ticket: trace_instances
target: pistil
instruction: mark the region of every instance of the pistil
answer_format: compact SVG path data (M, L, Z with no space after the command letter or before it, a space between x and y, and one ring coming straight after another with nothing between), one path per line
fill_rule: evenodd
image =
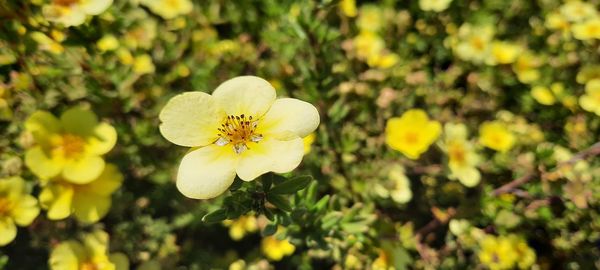
M259 143L263 138L262 134L255 133L258 123L258 121L251 116L247 116L243 114L238 116L234 115L229 115L223 122L220 128L218 128L219 134L218 133L219 138L215 142L216 145L223 146L231 144L235 153L240 154L249 149L248 144L250 142Z

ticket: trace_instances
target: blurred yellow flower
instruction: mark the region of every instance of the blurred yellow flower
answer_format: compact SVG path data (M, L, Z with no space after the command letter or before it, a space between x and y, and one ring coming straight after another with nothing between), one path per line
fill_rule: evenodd
M431 11L440 12L448 8L452 0L419 0L419 8L425 11Z
M96 44L99 50L103 52L110 51L117 49L119 46L119 42L114 35L104 35L101 39L98 40Z
M25 129L32 134L37 144L26 151L25 156L25 163L32 172L42 179L50 179L59 175L67 181L78 184L89 183L98 177L104 169L105 163L101 156L110 151L116 143L117 137L116 130L110 125L106 123L99 123L95 113L77 106L64 112L59 119L47 111L36 111L25 121Z
M112 4L113 0L51 0L51 3L43 6L42 11L47 20L59 23L65 26L77 26L83 23L88 15L92 16L101 14Z
M134 63L134 59L131 53L128 49L122 47L118 49L117 48L116 54L120 62L124 65L131 65Z
M357 9L355 0L341 0L340 3L340 9L345 16L350 17L355 17L357 14Z
M595 113L596 115L600 116L600 79L593 79L588 81L585 88L586 93L579 98L579 104L584 110Z
M383 12L379 7L375 5L371 5L367 4L360 7L359 14L358 18L356 22L357 26L362 33L364 31L376 33L383 25Z
M378 257L372 262L371 267L372 270L387 270L396 269L391 265L390 264L390 260L389 256L384 250L380 249Z
M575 24L572 28L573 36L578 39L581 40L600 39L600 18L596 18L588 20L583 22Z
M441 132L441 124L436 121L431 121L423 110L419 109L412 109L407 111L400 117L395 117L388 120L386 126L386 142L392 149L400 151L410 159L418 159L420 155L426 151L429 147L439 136Z
M47 51L54 54L60 54L64 52L64 48L61 44L42 33L40 32L35 31L30 33L31 38L37 43L40 50Z
M385 44L382 38L373 32L369 32L363 31L353 39L354 49L356 53L357 58L361 60L366 61L370 58L381 54L385 48Z
M520 269L528 269L535 263L536 257L535 253L527 244L524 240L514 235L504 236L485 235L480 244L480 248L478 255L480 262L492 270L504 270L513 269L517 267Z
M590 18L597 17L597 12L593 4L576 0L572 1L568 1L559 8L560 13L570 22L577 22L585 20Z
M123 177L115 165L110 164L106 164L102 173L95 179L89 183L81 184L77 184L66 181L58 177L43 184L43 188L39 195L39 199L43 208L48 210L47 215L50 220L58 220L66 218L72 214L80 221L84 223L93 223L104 217L108 212L111 206L111 195L122 185Z
M398 54L385 52L385 53L370 56L367 60L367 64L371 67L375 67L385 69L389 68L397 64L399 60L399 56L397 55Z
M27 193L24 180L18 177L13 177L5 179L0 179L0 246L6 245L14 240L17 234L17 226L28 226L38 215L40 210L36 199Z
M545 105L553 105L556 101L556 99L552 93L547 87L543 86L534 86L531 90L531 94L534 99L539 103Z
M303 138L304 148L304 153L307 154L311 152L312 145L314 142L316 138L316 134L314 133L312 133Z
M254 76L241 76L229 80L221 84L211 95L201 92L187 92L174 97L165 105L159 116L161 121L160 132L168 140L178 145L194 148L184 156L179 167L177 178L177 187L187 198L206 199L215 197L226 191L233 182L236 174L244 181L252 181L266 172L288 173L299 165L304 154L304 144L302 138L313 132L319 124L320 118L317 109L309 103L291 98L276 99L275 89L265 80Z
M494 41L491 45L491 52L490 50L491 57L486 58L486 63L491 65L500 64L510 64L514 62L522 51L521 47L515 44L503 41Z
M280 240L275 237L277 236L269 236L262 239L261 244L261 250L264 255L269 259L273 261L280 261L284 257L293 254L295 250L295 246L288 241L284 239L285 240Z
M258 231L258 226L256 217L251 215L245 215L247 216L242 216L235 220L227 220L222 223L229 227L229 234L232 239L237 241L242 239L247 233L252 233Z
M482 145L497 151L502 152L506 152L512 148L514 144L516 139L514 135L508 129L504 123L497 121L489 121L484 123L480 126L479 133L479 141Z
M449 159L448 164L451 173L449 176L450 179L457 179L464 185L468 187L476 186L480 181L481 175L477 167L480 161L480 158L475 151L474 146L467 139L468 135L467 126L461 123L456 124L450 123L444 124L444 140L442 144L442 148L447 154Z
M582 67L577 74L576 79L577 82L581 84L585 84L589 81L593 79L600 79L600 65L588 65L583 67Z
M490 44L494 36L494 27L490 25L480 26L474 26L468 23L464 23L459 29L458 34L458 43L453 48L458 57L464 60L476 63L483 63L488 56L490 49Z
M546 15L545 25L548 29L555 30L568 31L570 28L570 24L564 15L559 12L551 12Z
M405 174L403 167L399 165L395 165L389 170L386 183L382 184L376 182L373 186L374 192L379 196L383 198L387 198L391 197L393 201L401 204L406 203L412 199L412 191L410 187L410 182L408 178Z
M157 22L152 19L145 19L140 22L140 24L135 26L131 29L126 32L123 37L124 43L128 48L133 49L141 48L144 49L149 49L153 46L153 42L156 37L157 33Z
M543 63L539 57L534 55L530 52L526 52L519 55L513 65L513 70L517 76L518 80L523 83L531 83L537 81L540 77L540 72L538 69Z
M154 72L155 71L155 67L152 61L152 58L147 54L141 54L143 55L136 56L133 61L133 71L137 74L149 74Z
M166 19L172 19L180 15L187 14L191 12L193 8L193 3L189 0L141 0L140 3L146 6L154 13Z
M48 262L51 270L125 270L129 269L129 262L127 258L124 254L118 253L109 254L109 237L107 233L98 230L91 233L85 234L82 238L82 242L74 240L63 241L53 248Z
M0 83L0 120L8 120L12 118L13 113L10 104L10 96L9 89L6 85L1 82Z

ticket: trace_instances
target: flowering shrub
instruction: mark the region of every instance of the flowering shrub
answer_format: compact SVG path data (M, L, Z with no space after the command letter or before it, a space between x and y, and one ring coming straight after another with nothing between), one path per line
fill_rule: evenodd
M541 0L289 1L94 0L9 0L0 3L0 269L450 269L600 269L600 57L600 1Z

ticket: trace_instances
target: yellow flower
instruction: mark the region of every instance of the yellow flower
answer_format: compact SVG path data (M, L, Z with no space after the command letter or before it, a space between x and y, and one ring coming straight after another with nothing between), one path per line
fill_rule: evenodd
M13 241L17 234L17 230L16 226L28 226L38 215L40 210L39 209L37 200L26 192L25 183L22 178L16 177L5 179L0 179L0 246L3 246Z
M152 73L155 71L155 67L150 56L146 54L141 54L143 55L136 56L133 61L133 71L138 74L147 74Z
M0 83L0 120L8 120L12 118L13 113L10 104L11 104L10 100L10 96L9 89L6 85L1 82Z
M504 270L513 269L517 267L520 269L528 269L535 263L536 257L535 253L522 238L517 237L516 235L501 236L485 235L480 244L480 249L478 252L478 257L480 262L492 270Z
M105 163L101 156L110 151L115 145L117 138L116 130L110 125L106 123L98 123L96 115L92 112L76 106L64 112L59 119L45 111L37 111L30 116L25 123L26 130L32 133L37 145L27 150L25 154L25 163L32 172L42 179L46 180L60 175L67 181L78 184L90 183L104 171Z
M585 22L575 24L572 29L573 35L577 39L581 40L600 39L600 18L596 18L588 20L584 21Z
M441 132L441 124L436 121L430 121L427 115L423 110L417 109L412 109L407 111L399 118L395 117L388 120L386 126L386 142L392 149L400 151L410 159L418 159L420 155L426 151L429 147L439 136Z
M556 101L556 99L552 93L547 87L543 86L536 86L531 89L531 94L534 99L539 103L545 105L553 105Z
M570 28L570 24L564 15L563 15L559 12L551 12L546 16L545 25L548 29L566 31Z
M304 154L307 154L311 152L312 145L314 142L316 138L316 137L315 133L312 133L303 138L304 148Z
M507 128L502 122L496 121L489 122L484 122L480 127L479 132L480 134L479 141L482 145L497 151L502 152L506 152L512 148L516 140L514 135Z
M480 162L480 158L475 151L474 146L467 139L468 134L467 127L461 123L457 124L447 123L444 127L444 141L442 145L449 158L448 165L451 172L449 176L450 179L457 179L464 185L468 187L476 186L480 181L481 176L477 166Z
M340 3L340 9L345 16L350 17L355 17L357 14L357 9L355 0L341 0Z
M600 79L593 79L588 81L585 88L586 93L579 98L579 104L584 110L595 113L596 115L600 116Z
M178 145L194 148L184 156L179 167L177 178L177 187L187 198L206 199L215 197L226 191L233 181L236 175L244 181L251 181L268 172L283 173L290 172L299 165L304 154L304 144L302 138L308 135L316 129L320 121L317 109L309 103L291 98L276 99L275 89L265 80L252 76L241 76L229 80L221 84L211 95L201 92L187 92L174 97L168 102L159 115L161 121L160 132L168 140Z
M476 63L482 63L488 56L490 48L490 44L494 35L494 27L489 25L483 26L473 26L465 22L459 29L458 36L459 42L453 48L458 57L464 60Z
M373 32L369 32L363 31L353 39L354 49L356 53L358 59L365 61L374 56L377 56L381 54L385 48L385 44L382 38Z
M119 46L119 42L115 37L114 35L106 35L99 40L98 40L96 44L99 50L103 52L110 51L117 49Z
M597 16L597 12L593 4L579 1L569 1L567 2L559 8L560 12L567 20L571 22L575 22L582 21L586 19L595 17Z
M440 12L448 8L452 0L419 0L419 8L425 11L431 11Z
M491 57L488 57L486 63L490 65L501 64L510 64L514 62L522 51L521 47L515 44L507 42L501 41L493 41L491 47Z
M269 259L273 261L280 261L284 257L293 254L295 250L295 246L288 241L284 239L285 240L280 240L275 237L277 236L269 236L262 239L261 244L261 249L264 255Z
M540 71L537 69L543 64L540 58L536 56L529 52L524 53L519 55L513 65L513 70L516 74L519 81L523 83L531 83L537 81L540 77Z
M124 43L126 46L132 49L142 48L143 49L149 49L153 46L153 42L156 37L157 33L157 21L150 19L144 19L137 25L131 29L126 32L123 37Z
M399 60L399 56L397 54L393 53L381 53L383 54L374 55L370 56L367 60L367 64L371 67L375 67L385 69L389 68L397 64Z
M224 221L224 224L229 227L229 234L232 239L237 241L242 239L247 233L252 233L258 230L257 220L255 216L247 215L249 216L242 216L237 219L233 221L229 220Z
M42 33L35 31L37 32L32 32L30 35L33 40L38 44L38 48L42 50L47 51L54 54L60 54L64 51L64 47L59 43Z
M103 12L112 4L113 0L52 0L50 4L43 6L42 11L47 20L62 24L65 26L74 26L81 25L85 20L88 15L92 16L101 14Z
M86 234L82 237L82 241L71 240L60 242L52 251L48 262L51 270L124 270L129 269L129 262L127 258L124 254L118 253L108 254L109 243L108 234L102 231L94 231L96 232Z
M371 267L374 270L386 270L395 269L394 267L390 265L390 260L389 256L385 251L380 249L378 257L372 262Z
M581 84L585 84L589 81L593 79L600 79L600 65L589 65L582 68L581 68L576 77L576 81Z
M359 11L359 16L356 22L357 26L361 31L376 32L381 28L383 24L383 19L382 21L383 14L381 10L378 6L372 5L362 5Z
M39 197L40 202L43 208L48 210L47 215L50 220L58 220L66 218L72 214L80 221L86 223L93 223L104 217L108 212L111 206L111 194L121 186L123 177L115 165L110 164L106 164L103 171L97 178L90 182L85 184L77 184L66 181L58 177L45 183Z
M384 184L375 183L373 187L376 194L383 198L387 198L391 197L393 201L401 204L406 203L412 199L412 191L410 188L410 182L407 176L405 175L403 166L396 165L392 167L388 173L387 182Z
M141 4L146 6L154 13L166 19L172 19L180 15L189 14L192 10L193 6L191 0L141 0Z
M124 48L119 48L118 50L117 48L116 54L120 62L125 65L131 65L134 63L134 59L131 53L128 49Z

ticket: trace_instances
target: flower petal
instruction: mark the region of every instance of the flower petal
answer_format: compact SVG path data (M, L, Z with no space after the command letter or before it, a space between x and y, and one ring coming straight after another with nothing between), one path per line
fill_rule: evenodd
M261 134L274 134L281 139L288 137L291 133L293 137L304 137L308 135L316 129L320 122L319 114L316 108L311 104L297 99L289 98L283 98L275 100L275 101L269 110L260 121L259 123L257 132Z
M81 1L80 4L81 8L86 14L93 15L98 15L105 11L111 5L113 1L111 0L89 0L87 1Z
M37 176L43 179L48 179L53 177L57 175L62 171L64 164L64 159L54 158L48 155L44 151L41 146L35 146L35 147L28 149L25 154L25 163L30 170Z
M8 217L1 217L0 220L0 246L3 246L11 242L15 239L17 233L17 229L15 224L14 224L13 220Z
M216 88L212 95L220 106L225 110L228 115L239 115L244 114L248 116L252 116L258 118L264 115L269 109L275 100L276 96L275 90L270 83L263 79L255 76L239 76L224 82Z
M297 138L285 141L270 138L266 138L258 143L249 144L249 149L241 154L240 161L236 169L238 176L245 181L251 181L263 174L268 172L283 173L289 172L296 168L300 163L304 154L304 145L301 138Z
M52 270L79 270L79 260L85 260L84 255L85 251L83 246L79 243L75 241L66 241L61 243L53 249L48 262L49 265Z
M27 226L32 223L32 222L38 215L40 211L36 198L30 195L23 195L20 199L17 204L12 210L12 216L16 224L20 226Z
M31 133L38 144L47 144L52 134L61 133L61 125L59 120L55 116L50 113L46 111L36 111L26 120L25 125L25 129Z
M89 137L86 146L88 152L95 155L101 155L105 154L111 150L115 145L117 141L117 133L114 127L106 123L101 123L94 128L93 136Z
M93 181L81 188L82 190L99 195L105 196L109 196L121 186L123 180L123 176L115 165L111 164L106 164L104 169L100 176Z
M60 120L63 128L65 132L85 137L91 136L94 132L98 122L97 116L91 111L80 107L75 107L66 111L61 115Z
M71 214L72 210L72 202L74 191L71 187L64 185L55 184L51 183L42 189L41 193L39 194L39 198L40 202L44 208L48 210L47 213L47 217L51 220L58 220L66 218Z
M104 196L88 192L79 192L74 195L73 202L73 213L76 218L81 222L86 223L92 223L96 222L105 216L108 212L111 206L111 196Z
M190 198L199 199L207 199L216 197L226 191L229 186L233 183L235 176L235 169L238 158L230 147L221 147L213 144L208 146L193 150L185 155L180 164L177 177L177 187L182 194Z
M202 92L186 92L170 99L160 113L159 117L162 123L160 126L160 132L165 138L173 143L183 146L191 147L204 146L212 143L218 138L218 130L222 120L226 117L225 113L211 96Z
M90 182L94 180L101 174L105 167L105 163L103 159L97 156L85 156L78 159L68 160L65 163L62 175L67 181L78 184L85 184Z

